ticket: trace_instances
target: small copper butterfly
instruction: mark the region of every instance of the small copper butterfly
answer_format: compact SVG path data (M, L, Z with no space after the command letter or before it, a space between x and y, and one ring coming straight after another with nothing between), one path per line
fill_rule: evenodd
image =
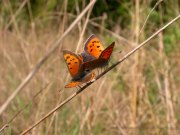
M91 71L85 70L84 69L83 63L84 63L80 57L74 53L67 50L64 50L63 52L63 56L69 71L72 77L72 79L70 83L66 85L65 84L65 88L70 88L75 87L83 83L86 83L90 81L94 78L95 74L90 72Z
M100 40L93 34L94 35L91 35L85 43L84 50L80 55L82 57L84 64L84 69L87 70L92 70L96 68L103 67L107 65L109 61L109 59L112 53L115 43L116 42L111 43L108 47L104 49L104 48Z

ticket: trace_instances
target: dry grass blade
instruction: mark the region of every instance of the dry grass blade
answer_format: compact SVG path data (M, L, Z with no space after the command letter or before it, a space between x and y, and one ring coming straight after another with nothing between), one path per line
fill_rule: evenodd
M49 86L49 82L47 85L46 83L46 86L39 90L27 104L21 109L9 120L7 124L9 124L13 121L15 120L13 119L17 119L15 118L22 113L28 106L34 102L34 101L43 91L45 89Z
M89 19L92 9L90 9L87 15L87 17L85 21L85 23L82 30L80 34L80 38L77 45L75 53L76 52L77 53L80 47L80 45L82 41L83 38L82 38L85 32L87 25L89 21Z
M2 131L3 132L5 129L6 128L10 126L7 124L5 124L0 130L0 135Z
M139 37L141 33L145 26L147 22L147 21L152 13L155 9L163 0L158 0L160 1L157 1L153 8L151 10L146 18L144 23L142 27L139 32L139 36L138 34Z
M61 107L67 103L77 95L77 93L72 94L70 97L69 97L56 107L48 113L41 119L38 121L33 125L29 128L22 132L20 135L24 135L34 128L35 127L40 123L47 118Z
M46 86L39 90L27 104L21 109L14 114L16 115L13 115L13 116L0 130L1 133L7 126L8 128L10 124L21 114L22 114L22 113L29 105L33 103L36 98L42 93L42 91L48 87L49 83L47 84L46 85Z
M119 35L115 33L110 30L109 30L97 23L92 21L91 19L89 23L95 27L97 27L104 30L105 31L112 35L116 38L124 43L125 44L132 45L134 44L130 41Z
M27 76L17 88L8 98L5 102L0 108L0 115L1 115L10 103L21 90L26 86L38 71L40 68L50 56L52 54L59 48L60 44L60 43L64 37L66 37L69 33L81 19L85 14L88 10L89 11L96 1L97 0L92 0L88 5L74 21L62 35L63 36L57 37L57 40L55 42L53 47L46 53L44 57L41 58L39 62Z
M26 4L27 4L28 0L24 0L17 11L9 22L6 26L5 30L6 28L7 30L12 23L13 23L14 19L18 16L20 12Z
M179 15L176 17L168 23L163 27L161 28L146 40L139 45L131 51L128 53L116 63L103 72L99 75L91 82L87 84L76 92L74 93L61 103L48 113L42 118L39 120L34 124L22 132L20 135L25 135L27 133L43 121L51 115L56 111L66 104L67 103L72 99L75 97L89 86L104 75L108 72L114 68L119 64L125 60L134 53L142 47L161 32L166 28L176 21L180 18L180 15Z

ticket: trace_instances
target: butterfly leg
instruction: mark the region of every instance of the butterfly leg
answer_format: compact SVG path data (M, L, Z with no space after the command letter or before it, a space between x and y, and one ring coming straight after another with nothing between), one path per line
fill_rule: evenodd
M104 70L107 70L108 69L108 65L104 67Z
M97 75L99 75L99 68L97 68Z
M83 87L80 85L78 85L78 88L81 89Z
M75 87L76 89L77 92L79 90L77 86Z
M80 88L84 87L84 84L79 85L82 87Z
M102 67L98 68L99 70L98 75L102 73Z
M101 66L101 73L105 71L108 67L107 66L103 66L102 68Z
M99 73L100 75L102 71L102 67L99 68L100 73Z

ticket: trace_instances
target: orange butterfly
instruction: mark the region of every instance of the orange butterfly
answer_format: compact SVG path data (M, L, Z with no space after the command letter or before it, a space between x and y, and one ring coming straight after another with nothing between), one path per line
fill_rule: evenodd
M90 73L88 70L84 70L83 62L81 58L77 55L74 53L67 50L64 50L63 52L63 56L64 58L69 71L72 77L72 79L70 83L66 85L65 84L65 88L70 88L75 87L83 83L86 83L90 81L94 78L95 74L94 73Z
M87 41L85 42L84 51L79 55L82 57L84 64L84 69L87 70L91 71L92 70L96 68L103 67L107 65L109 61L111 55L115 44L115 42L111 43L108 47L104 49L104 48L102 44L98 38L94 35L91 35Z

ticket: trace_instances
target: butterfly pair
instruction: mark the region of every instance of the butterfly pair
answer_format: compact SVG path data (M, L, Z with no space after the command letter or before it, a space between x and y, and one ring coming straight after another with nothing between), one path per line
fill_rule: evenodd
M96 68L103 67L107 65L110 57L112 53L114 46L115 42L114 42L105 49L100 41L95 35L91 35L85 43L84 49L82 53L80 54L76 54L67 50L64 50L63 53L64 58L69 71L72 77L72 79L70 83L65 86L65 88L69 88L78 86L83 83L86 83L90 81L95 77L95 73L90 71Z

